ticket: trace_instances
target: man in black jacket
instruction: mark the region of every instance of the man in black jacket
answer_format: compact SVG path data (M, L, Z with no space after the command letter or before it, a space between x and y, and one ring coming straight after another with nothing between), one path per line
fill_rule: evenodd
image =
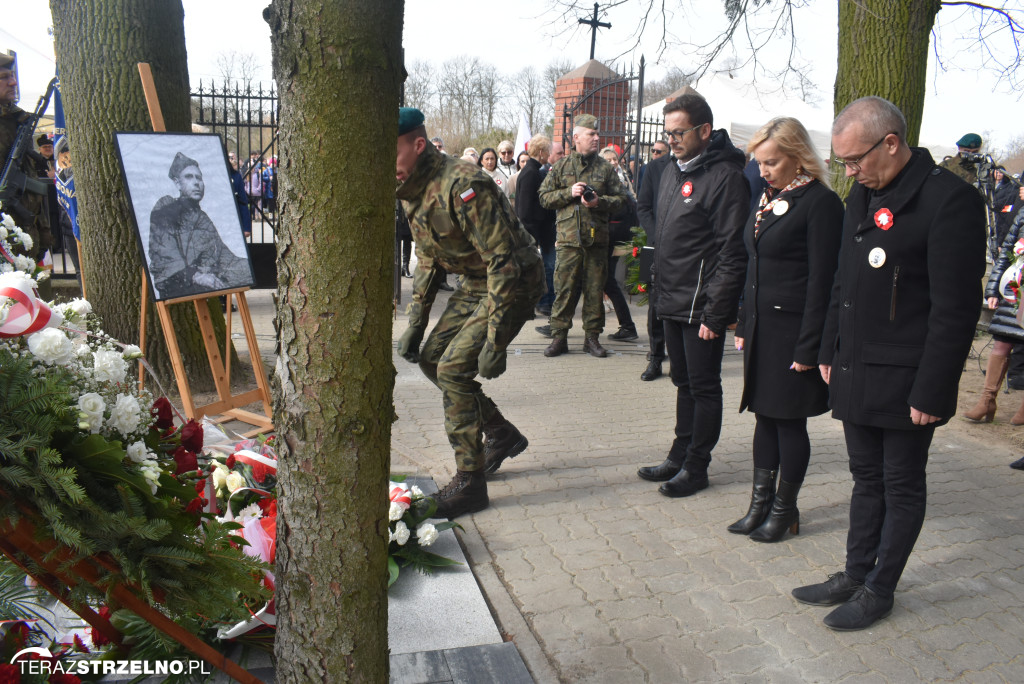
M926 464L934 430L954 416L962 367L970 349L982 299L981 278L985 268L986 233L983 200L977 191L934 163L928 151L907 146L905 118L893 104L879 97L864 97L849 104L833 124L832 145L838 163L857 181L848 196L839 265L820 349L819 363L823 379L829 384L833 417L843 421L853 486L845 570L831 576L827 582L793 589L795 599L813 605L841 605L824 618L826 626L841 631L865 629L892 612L894 591L921 529L926 507Z
M657 240L656 219L656 211L659 186L663 172L667 165L674 161L668 144L660 139L651 146L652 161L641 169L637 200L637 213L641 224L646 234L646 245L654 248ZM647 325L650 348L648 355L648 365L641 375L642 380L651 381L661 377L663 360L665 355L665 345L663 324L657 316L657 308L653 297L648 298L648 318Z
M637 475L646 480L664 482L658 491L669 497L687 497L708 487L707 470L721 431L723 407L721 369L726 329L735 319L746 268L746 252L741 234L747 217L750 190L742 171L746 157L732 145L726 130L713 130L713 114L707 102L700 95L686 94L665 105L665 135L676 161L665 168L660 183L656 213L657 243L654 261L654 295L658 316L662 319L670 365L670 376L677 389L675 438L666 460L661 465L640 468Z

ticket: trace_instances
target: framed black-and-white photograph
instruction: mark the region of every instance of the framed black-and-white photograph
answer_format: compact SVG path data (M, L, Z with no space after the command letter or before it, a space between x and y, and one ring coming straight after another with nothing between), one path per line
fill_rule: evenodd
M254 285L254 278L228 173L227 159L220 137L212 134L117 132L115 139L136 229L154 298L158 301L213 294L221 291Z

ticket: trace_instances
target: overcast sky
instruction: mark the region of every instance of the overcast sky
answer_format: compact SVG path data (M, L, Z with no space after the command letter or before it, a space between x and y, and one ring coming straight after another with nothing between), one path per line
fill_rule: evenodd
M580 65L589 58L590 30L575 22L585 12L566 16L552 10L553 0L477 0L407 0L404 39L407 60L424 59L437 64L457 55L476 56L509 75L529 64L541 69L557 57L564 56ZM937 69L934 54L930 57L927 96L921 139L931 144L951 146L965 132L978 132L998 147L1024 133L1017 97L990 72L974 69L980 55L967 39L975 22L966 9L945 8L939 14L941 45L947 71ZM217 77L217 55L228 50L254 54L261 63L260 80L271 82L269 30L260 14L265 3L257 0L184 0L186 37L191 85ZM0 32L0 49L16 49L19 54L23 109L33 108L54 68L48 2L20 2L17 14L6 16ZM837 13L835 0L808 0L808 7L797 10L795 17L800 56L819 100L820 120L829 121L836 68ZM638 62L641 52L647 57L649 79L659 78L669 66L691 67L689 51L678 47L659 55L656 35L651 31L634 51L634 33L640 20L639 8L648 3L637 0L600 17L613 25L598 32L596 57L603 60L618 58L621 63ZM668 34L685 40L694 26L696 35L708 36L725 24L719 0L693 0L689 13L670 17ZM765 62L770 68L784 60L789 40L774 39L775 50L765 53ZM749 81L752 74L740 71L737 78ZM1011 5L1024 8L1024 0L1014 0ZM583 2L590 12L593 3Z

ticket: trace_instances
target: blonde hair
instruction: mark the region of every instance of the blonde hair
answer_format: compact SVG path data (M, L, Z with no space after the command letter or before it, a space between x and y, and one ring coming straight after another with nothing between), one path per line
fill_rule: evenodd
M537 134L530 139L527 145L527 151L530 157L537 160L542 164L546 163L548 157L551 149L551 142L545 135Z
M828 173L822 160L818 155L807 131L800 121L792 117L777 117L767 123L751 136L747 146L747 151L753 154L758 146L770 139L774 141L782 153L796 159L804 172L816 179L829 188Z
M614 157L617 162L619 159L619 155L611 145L604 147L600 152L601 156L606 157L610 154Z

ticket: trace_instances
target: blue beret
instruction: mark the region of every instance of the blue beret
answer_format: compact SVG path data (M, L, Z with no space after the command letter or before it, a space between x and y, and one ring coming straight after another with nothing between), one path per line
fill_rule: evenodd
M411 131L423 125L425 120L424 114L419 109L410 107L401 107L399 111L399 127L398 134L402 135Z

